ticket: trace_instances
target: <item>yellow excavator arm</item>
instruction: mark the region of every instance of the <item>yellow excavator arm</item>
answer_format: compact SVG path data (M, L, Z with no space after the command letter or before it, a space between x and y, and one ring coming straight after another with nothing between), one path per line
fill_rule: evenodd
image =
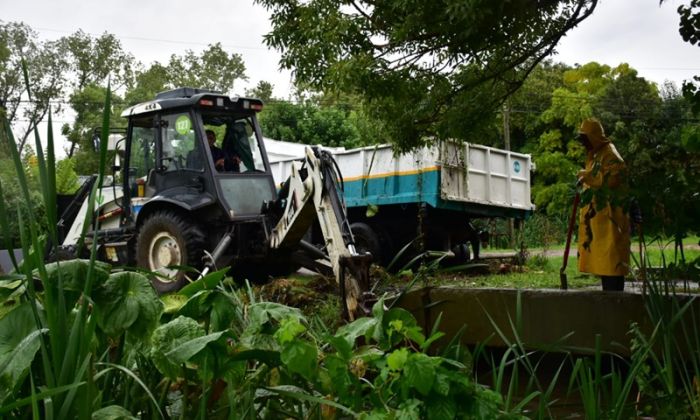
M371 254L359 255L356 251L345 208L338 190L342 178L332 157L328 152L314 148L306 147L304 162L293 162L290 178L283 185L279 198L284 209L279 221L270 234L270 248L275 249L293 248L298 245L315 220L318 220L324 240L324 249L340 290L346 317L352 320L369 312L370 297L369 290L369 266L371 262Z

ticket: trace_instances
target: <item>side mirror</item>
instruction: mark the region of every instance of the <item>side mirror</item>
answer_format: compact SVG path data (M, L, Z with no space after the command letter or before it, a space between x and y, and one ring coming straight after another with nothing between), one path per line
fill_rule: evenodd
M119 154L115 154L114 159L114 161L112 167L112 171L115 172L119 171L121 168L121 159Z

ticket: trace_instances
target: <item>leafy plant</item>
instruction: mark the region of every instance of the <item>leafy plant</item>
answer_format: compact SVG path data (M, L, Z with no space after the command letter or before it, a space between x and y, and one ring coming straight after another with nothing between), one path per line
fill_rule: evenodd
M74 169L74 164L72 159L64 159L56 163L56 190L57 194L68 195L75 193L79 187L79 180L77 174Z

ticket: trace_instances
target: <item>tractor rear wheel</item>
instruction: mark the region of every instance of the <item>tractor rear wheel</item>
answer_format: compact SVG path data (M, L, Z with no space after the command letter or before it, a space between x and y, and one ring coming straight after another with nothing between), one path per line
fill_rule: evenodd
M173 211L159 211L150 216L142 225L137 236L136 249L137 265L152 272L151 279L153 286L159 294L176 291L188 284L187 273L184 267L191 267L200 268L205 240L205 236L200 226L189 219Z

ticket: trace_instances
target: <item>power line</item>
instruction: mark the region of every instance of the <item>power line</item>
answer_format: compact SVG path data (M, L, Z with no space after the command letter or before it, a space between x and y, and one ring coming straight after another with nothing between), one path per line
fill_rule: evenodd
M115 33L110 33L120 39L126 39L139 41L156 42L184 45L190 45L207 46L212 45L209 43L190 41L173 40L156 38L139 37L119 35ZM246 46L229 44L221 44L222 47L247 50L268 50L267 48ZM48 28L33 28L40 31L62 33L73 33L72 31ZM84 33L97 37L104 34L85 32Z

